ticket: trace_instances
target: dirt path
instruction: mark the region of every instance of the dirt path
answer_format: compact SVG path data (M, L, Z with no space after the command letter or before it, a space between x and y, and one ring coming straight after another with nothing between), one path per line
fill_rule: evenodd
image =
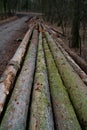
M8 62L14 54L16 50L20 43L15 40L18 38L23 38L24 35L27 30L27 28L28 28L26 23L24 22L29 18L27 17L23 17L14 21L12 21L3 25L0 25L0 77L3 72L5 68L8 63Z

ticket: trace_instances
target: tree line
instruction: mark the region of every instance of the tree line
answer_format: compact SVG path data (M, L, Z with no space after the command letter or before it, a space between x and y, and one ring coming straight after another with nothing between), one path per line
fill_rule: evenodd
M5 16L9 15L14 14L16 10L17 4L18 3L17 0L0 0L0 14L2 17Z
M16 11L27 11L31 9L31 4L33 5L34 3L30 0L0 0L0 16L3 16L1 17L11 15L16 13ZM32 5L33 10L34 8L33 7ZM35 6L36 6L36 5L35 4Z
M63 35L64 34L66 33L66 26L69 25L70 25L71 29L71 33L70 33L71 35L69 36L70 44L71 47L75 47L77 48L81 46L81 42L80 31L81 27L83 31L82 38L84 43L86 35L87 13L87 0L33 0L33 2L35 6L34 5L34 10L36 9L38 11L43 13L44 14L44 18L45 20L50 22L53 23L57 23L57 25L61 27Z
M69 44L73 47L77 47L77 49L80 45L80 42L81 40L79 32L81 26L83 29L83 41L84 41L86 33L87 15L87 0L0 0L0 14L3 15L11 14L15 14L16 10L19 11L29 11L42 12L44 15L44 19L52 23L57 23L57 25L61 27L63 34L67 33L66 32L66 26L69 25L71 26L71 34L70 38L71 44Z
M87 15L87 0L48 0L44 1L42 0L42 11L45 15L46 16L45 19L51 22L52 23L58 22L57 23L57 25L62 27L61 28L63 33L66 33L66 26L69 25L71 26L71 37L70 35L71 46L74 47L78 48L80 46L81 42L80 33L79 35L80 27L84 28L83 29L83 42L86 34Z

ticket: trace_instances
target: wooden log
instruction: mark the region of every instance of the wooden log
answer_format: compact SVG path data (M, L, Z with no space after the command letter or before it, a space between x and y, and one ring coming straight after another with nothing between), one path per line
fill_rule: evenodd
M29 126L29 130L37 130L35 129L42 130L54 130L54 127L52 113L51 106L50 97L48 85L48 81L46 67L44 57L44 55L42 47L42 33L40 33L39 36L39 43L38 48L37 61L36 70L35 77L34 86L33 95L31 109L30 121Z
M63 36L61 37L66 37L66 35L56 29L52 27L51 28L54 32L58 33L60 37Z
M2 25L15 20L19 18L16 16L12 16L12 17L2 20L0 20L0 25Z
M43 41L44 50L46 61L48 71L49 81L51 93L53 108L54 117L55 121L55 125L57 130L81 130L81 128L78 121L72 105L71 104L70 100L64 85L63 84L62 80L59 74L53 58L51 53L46 42L46 40Z
M33 78L35 67L36 54L38 39L38 32L35 30L33 34L33 35L30 45L27 55L25 59L23 67L19 76L16 83L11 99L8 105L8 108L7 109L1 125L0 130L6 130L4 129L8 130L10 129L17 130L25 130L26 128L26 124L28 109L29 104L30 100L31 89L32 89Z
M81 69L71 57L64 49L59 43L58 41L55 41L57 45L61 50L64 55L67 59L70 64L71 64L74 69L79 75L85 84L87 85L87 76L85 72Z
M63 54L62 53L53 40L50 35L46 32L45 34L50 48L54 57L56 65L57 65L59 72L65 85L67 89L71 100L74 107L79 120L83 129L86 130L87 130L87 87L83 82L81 79L70 65L67 61Z
M49 26L45 24L42 26L45 26L45 28L47 31L55 36L60 37L64 37L62 38L66 37L64 34L53 27Z
M60 46L64 46L63 47L67 52L74 60L81 68L87 75L87 63L80 57L75 53L72 51L67 47L66 46L60 38L58 38L58 42L62 45Z
M79 66L72 58L68 53L69 52L66 52L64 48L66 47L63 48L64 45L60 45L62 44L62 41L59 37L57 41L57 38L54 32L51 31L53 30L48 30L49 34L50 33L57 45L61 50L64 55L67 59L70 64L71 64L74 69L79 75L85 84L87 85L87 75L86 74ZM42 26L45 30L46 28L45 29L43 24ZM49 26L44 25L47 27ZM63 42L63 44L64 44L64 43Z
M64 44L63 40L60 39L62 38L57 38L56 36L57 36L53 31L52 33L51 27L44 25L46 26L42 25L45 30L46 30L47 27L49 29L47 31L51 34L52 34L54 38L56 37L57 39L57 40L65 50L74 60L87 75L87 63L80 57L72 51ZM54 28L53 30L56 32Z
M32 33L33 25L32 26L30 30L29 28L29 30L26 34L22 42L18 48L15 54L11 60L9 64L14 64L14 63L19 66L20 66L22 60L25 52L26 50L27 45L28 45L31 34Z
M8 94L9 94L9 92L11 89L13 85L13 83L15 79L17 73L20 67L20 65L22 61L26 51L26 48L28 44L30 37L32 33L33 27L30 29L29 29L24 38L22 42L18 48L15 54L11 60L10 61L7 67L6 68L5 72L3 74L0 79L0 115L3 110L4 105Z

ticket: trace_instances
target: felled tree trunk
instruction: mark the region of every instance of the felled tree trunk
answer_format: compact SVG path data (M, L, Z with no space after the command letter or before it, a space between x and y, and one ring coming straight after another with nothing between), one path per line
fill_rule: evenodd
M42 27L46 30L47 28L48 33L49 32L52 36L53 34L54 40L55 38L59 40L57 40L65 50L74 60L87 75L87 63L80 57L73 52L67 47L66 46L61 39L56 37L57 36L59 35L56 35L55 31L54 29L54 33L51 29L52 28L48 28L50 27L46 25L45 24L46 28L44 26ZM60 34L59 36L61 37Z
M37 62L35 76L34 86L33 95L31 109L30 121L29 126L29 130L37 130L35 129L42 130L54 130L53 120L51 106L50 97L48 85L48 81L46 67L44 59L44 55L42 47L42 35L40 32L39 39L38 51L37 58Z
M87 85L87 75L86 74L79 66L72 58L68 53L68 51L67 53L65 49L67 48L63 45L61 44L63 44L61 40L59 39L61 38L56 39L58 38L54 35L56 35L52 30L48 32L52 34L51 35L59 48L59 50L60 48L62 52L67 59L70 64L71 64L74 69L78 74L86 85ZM71 50L70 52L72 53Z
M53 40L50 35L46 32L45 34L50 48L52 52L54 58L58 69L64 83L68 91L70 98L75 109L77 115L82 127L83 127L84 130L87 130L87 87L83 82L81 79L70 65L67 61L63 54L62 53Z
M46 30L47 29L47 30L54 37L54 40L56 38L56 39L59 39L57 40L69 55L74 59L74 60L87 75L87 63L83 59L70 50L68 47L66 47L66 46L60 38L57 38L57 37L61 37L62 35L61 36L58 34L58 35L56 35L55 30L53 31L51 30L51 28L49 28L49 26L45 25L46 26L46 28L43 26L43 27ZM58 36L56 37L56 36Z
M85 72L81 69L71 57L70 55L69 57L69 55L64 49L57 41L56 43L57 45L60 49L64 55L67 59L70 64L71 64L74 69L78 74L86 85L87 85L87 76Z
M54 117L55 121L55 125L57 130L66 130L64 129L71 130L81 130L81 128L78 121L74 111L73 106L72 106L68 95L64 85L63 84L62 80L59 74L53 58L51 53L46 42L46 41L45 39L43 43L45 55L47 67L48 71L49 81L51 93L53 108Z
M0 129L0 130L4 130L10 128L11 125L11 129L17 130L21 129L19 130L24 130L26 129L26 125L28 109L30 100L30 96L32 87L33 80L35 67L36 54L37 48L38 38L38 34L36 30L35 30L33 34L33 36L27 53L24 63L23 67L19 76L16 83L11 99L9 103L3 119L2 122Z
M75 61L82 69L87 75L87 64L82 58L77 55L64 45L60 39L58 37L58 39L60 42L61 46L65 47L64 48Z
M26 48L28 44L30 38L33 28L31 28L26 34L22 42L18 48L15 54L11 60L10 61L7 67L0 80L0 115L2 111L6 100L7 96L12 88L13 86L14 81L17 73L20 68L20 66L26 51Z

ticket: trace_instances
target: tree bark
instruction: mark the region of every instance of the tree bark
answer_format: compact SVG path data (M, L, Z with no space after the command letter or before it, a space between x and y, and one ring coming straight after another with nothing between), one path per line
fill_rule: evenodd
M80 27L80 0L73 0L73 19L72 24L71 35L72 39L71 37L72 47L74 47L79 48L80 42L79 38L80 39L79 31Z
M57 45L67 59L70 64L71 64L74 69L78 74L86 85L87 85L87 76L85 72L81 69L71 57L70 55L69 57L69 55L64 49L57 41L56 43Z
M37 130L35 129L41 130L39 129L46 130L54 130L54 126L53 121L52 112L50 98L49 90L48 81L46 67L45 63L43 50L42 47L42 33L40 33L39 38L38 52L37 57L37 61L36 70L34 84L33 96L32 100L31 111L30 117L29 130Z
M44 46L44 50L46 61L48 72L49 81L51 93L53 108L54 117L55 121L55 125L57 130L59 129L60 130L66 130L64 129L71 130L81 130L81 128L78 121L72 105L70 101L69 97L64 85L63 84L62 80L59 74L53 58L51 53L46 42L46 40L44 40L43 45Z
M36 55L38 39L38 33L35 29L33 35L27 54L24 62L24 63L23 67L19 76L16 83L11 99L9 103L3 119L2 122L0 129L3 130L10 128L11 125L11 129L17 130L21 129L19 130L25 130L26 128L27 115L28 111L29 103L31 99L30 98L32 86L34 74L35 66Z
M59 43L60 41L61 46L63 46L63 47L68 53L75 61L81 68L87 75L87 64L83 59L73 52L67 47L65 45L63 42L63 40L62 42L60 38L58 38Z
M7 67L6 68L6 69L2 76L0 80L0 115L2 111L6 100L7 96L12 88L13 86L14 81L17 73L20 68L20 66L26 51L26 48L28 44L30 38L33 28L31 28L26 34L22 42L18 48L15 54L11 60L10 61Z
M46 32L45 34L50 48L52 52L52 54L55 60L55 62L57 66L59 72L66 87L69 94L71 100L74 107L79 120L83 129L86 130L87 130L87 87L83 82L81 79L73 69L67 61L66 59L60 50L56 45L55 43L49 34Z

